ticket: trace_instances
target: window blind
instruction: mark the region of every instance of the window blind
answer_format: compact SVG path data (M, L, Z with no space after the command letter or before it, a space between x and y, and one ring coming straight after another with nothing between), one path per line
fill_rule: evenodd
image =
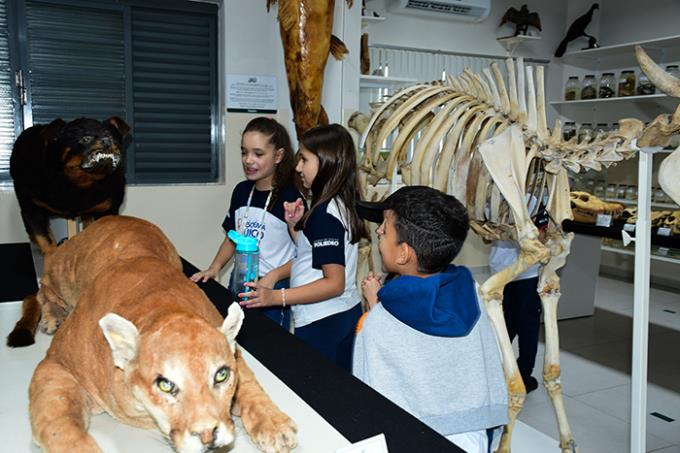
M201 181L217 179L216 145L213 132L216 127L214 105L210 101L216 98L216 25L214 16L172 11L162 11L145 8L132 8L132 65L134 124L134 179L139 182L150 181Z

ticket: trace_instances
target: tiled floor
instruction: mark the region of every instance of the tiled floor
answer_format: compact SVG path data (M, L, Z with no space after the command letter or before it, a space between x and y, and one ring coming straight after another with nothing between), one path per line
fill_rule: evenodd
M563 394L569 420L581 453L629 452L632 328L633 284L600 277L595 302L595 316L559 322ZM652 289L650 296L649 352L647 414L658 413L662 417L647 415L647 452L680 453L680 294ZM543 387L539 386L538 390L528 395L520 420L553 438L558 439L557 427L550 400ZM543 351L541 343L534 376L539 377Z

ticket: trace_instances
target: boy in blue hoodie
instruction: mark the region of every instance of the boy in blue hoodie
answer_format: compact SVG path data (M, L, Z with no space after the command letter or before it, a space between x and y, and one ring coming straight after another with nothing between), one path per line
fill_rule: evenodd
M469 225L466 208L455 198L434 189L422 186L407 186L400 189L380 203L357 202L359 215L381 225L377 230L383 267L392 277L382 285L377 276L369 275L361 284L370 309L361 319L358 326L353 359L353 374L469 453L488 453L492 429L507 423L507 393L497 341L488 317L480 305L475 281L467 268L450 264L459 252L466 237Z

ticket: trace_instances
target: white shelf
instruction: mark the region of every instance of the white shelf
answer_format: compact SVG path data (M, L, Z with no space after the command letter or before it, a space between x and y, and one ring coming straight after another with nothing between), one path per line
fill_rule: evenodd
M369 16L361 16L361 19L362 23L379 22L381 22L385 20L385 17L379 16L381 17Z
M641 45L652 56L660 57L663 50L665 54L664 61L676 61L680 56L680 35L674 35L654 39L631 42L601 47L593 49L579 50L566 52L563 57L563 63L586 68L591 68L605 67L610 68L637 67L637 63L635 59L634 48L637 45ZM585 44L585 40L581 43Z
M389 77L369 75L360 75L360 88L381 88L405 84L413 84L417 83L417 79L398 77Z
M604 201L618 203L626 205L636 205L638 204L637 200L620 199L616 198L610 199L612 198L608 198ZM677 209L680 207L673 203L663 203L651 202L651 207L654 207L664 209Z
M671 101L675 103L678 101L662 93L657 93L659 94L629 96L621 97L601 98L581 100L565 101L552 101L548 104L558 107L568 105L590 105L604 103L611 103L642 102L654 102L658 103Z
M541 40L541 36L525 35L515 35L517 36L500 37L496 40L507 50L505 51L511 52L518 45L524 42Z
M610 252L625 255L631 256L635 256L634 250L631 250L615 247L604 245L600 247L602 251ZM657 255L652 253L649 257L654 260L672 263L676 264L680 263L680 259L661 255Z

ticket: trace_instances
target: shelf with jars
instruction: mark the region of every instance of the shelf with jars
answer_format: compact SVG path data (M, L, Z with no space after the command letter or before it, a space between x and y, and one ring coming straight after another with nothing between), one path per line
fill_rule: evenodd
M656 91L656 87L652 84L643 72L626 69L620 71L617 77L615 72L602 72L599 77L594 74L585 74L582 80L577 76L569 76L564 87L563 100L553 101L549 104L557 107L567 105L593 105L598 103L621 102L652 102L656 103L677 102L675 99ZM675 76L680 78L680 72L678 64L670 64L665 67L666 71Z
M598 48L566 52L561 61L566 64L587 69L626 67L637 67L634 54L635 45L640 45L644 47L657 62L657 57L663 56L665 61L673 61L680 60L680 35L673 35L658 38L598 47Z
M674 112L678 100L659 92L640 70L635 59L634 48L637 44L643 45L656 61L663 61L662 66L668 72L680 77L676 62L680 61L680 35L647 41L630 43L566 53L563 62L573 67L566 69L567 73L573 71L565 81L562 99L549 103L562 115L564 139L577 136L580 143L592 140L601 132L616 129L618 118L629 116L650 122L657 114ZM589 172L571 178L571 189L588 192L606 201L619 203L627 207L638 206L637 159L630 159L597 173ZM661 211L672 212L680 208L659 188L653 178L651 194L651 206L653 213L660 215ZM679 258L665 256L666 250L662 247L659 253L654 252L652 259L677 263ZM609 244L603 247L603 251L632 255L632 251ZM663 159L654 159L651 165L657 169ZM678 143L670 145L676 147Z
M662 93L654 93L656 94L630 96L626 97L614 97L604 98L584 99L557 101L551 101L549 104L553 106L558 107L565 105L588 105L592 106L593 104L615 102L613 103L624 102L662 102L677 103L677 100Z

